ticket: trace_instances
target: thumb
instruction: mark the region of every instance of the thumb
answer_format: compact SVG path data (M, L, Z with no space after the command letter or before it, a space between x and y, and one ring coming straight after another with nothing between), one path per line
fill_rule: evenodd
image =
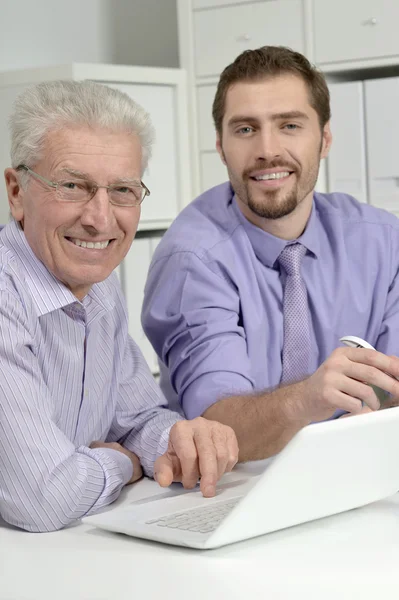
M170 485L173 481L174 477L173 466L173 462L166 452L156 460L154 467L154 479L158 482L161 487L166 487Z

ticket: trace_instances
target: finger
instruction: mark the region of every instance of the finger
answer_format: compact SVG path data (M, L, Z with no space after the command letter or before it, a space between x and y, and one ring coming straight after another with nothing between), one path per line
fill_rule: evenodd
M335 390L333 396L331 400L331 404L337 408L345 411L352 414L357 414L361 412L362 408L362 401L347 394L339 390Z
M215 495L216 491L216 485L218 478L218 468L216 452L211 433L211 430L208 423L206 423L194 432L194 439L198 455L199 470L201 478L200 487L202 494L206 497L211 497Z
M356 363L362 367L359 372L360 376L355 378L377 386L395 395L399 395L399 381L396 380L399 378L399 358L395 356L388 356L378 351L366 349L352 348L347 355L351 363ZM370 370L366 369L370 366Z
M380 404L379 400L371 386L361 381L358 381L349 377L345 377L342 382L340 389L340 391L349 396L365 403L369 407L373 410L377 410L380 408Z
M386 394L383 393L384 391L391 395L399 395L399 392L394 392L399 388L399 383L397 380L383 372L370 366L352 363L347 370L347 374L353 378L358 379L383 391L380 393L375 391L375 395L379 401L378 409L380 407L381 401L385 402L386 398ZM374 396L370 395L371 403L373 401ZM376 407L371 404L371 408L375 409Z
M158 483L161 487L168 487L174 480L173 465L173 461L168 455L168 453L166 453L158 458L155 462L154 469L154 478Z
M186 489L192 489L197 483L200 475L197 450L194 440L192 423L181 421L173 426L171 431L169 444L178 460L177 464L181 477L181 482Z
M399 382L388 374L372 366L351 362L348 368L346 374L354 379L361 381L380 388L393 394L399 394Z
M238 462L239 454L239 450L237 438L235 432L229 426L227 429L227 435L228 455L229 457L226 469L226 472L230 472Z
M225 473L228 463L229 459L229 451L227 443L227 436L223 426L217 423L212 423L211 436L215 451L216 456L217 474L217 480Z

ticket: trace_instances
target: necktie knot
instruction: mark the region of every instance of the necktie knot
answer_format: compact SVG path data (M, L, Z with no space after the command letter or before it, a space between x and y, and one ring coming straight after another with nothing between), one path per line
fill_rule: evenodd
M284 269L289 276L300 276L300 272L301 262L306 253L307 248L298 242L293 244L287 245L281 253L278 259L279 263Z

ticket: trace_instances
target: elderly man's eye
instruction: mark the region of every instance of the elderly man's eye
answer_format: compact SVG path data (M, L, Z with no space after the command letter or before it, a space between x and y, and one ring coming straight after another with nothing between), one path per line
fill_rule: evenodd
M80 181L63 181L59 182L59 187L66 191L77 191L84 190L88 189L89 185L87 182Z

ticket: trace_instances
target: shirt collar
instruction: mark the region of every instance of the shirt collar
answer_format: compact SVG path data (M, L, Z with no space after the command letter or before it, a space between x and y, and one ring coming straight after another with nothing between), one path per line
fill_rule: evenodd
M284 240L264 231L260 228L253 224L244 216L239 207L235 195L232 200L232 207L238 219L246 232L257 257L264 265L272 268L280 254L286 246L295 242L299 242L305 246L309 251L317 257L320 249L320 221L315 201L316 195L315 193L310 216L304 232L300 237L295 240Z
M111 310L115 305L109 294L108 287L105 282L94 284L85 298L80 302L66 286L56 278L36 256L26 239L24 232L16 221L12 220L0 231L0 241L11 250L18 261L19 270L29 291L33 301L37 308L38 315L41 316L74 303L87 307L91 300L100 305L106 310Z

